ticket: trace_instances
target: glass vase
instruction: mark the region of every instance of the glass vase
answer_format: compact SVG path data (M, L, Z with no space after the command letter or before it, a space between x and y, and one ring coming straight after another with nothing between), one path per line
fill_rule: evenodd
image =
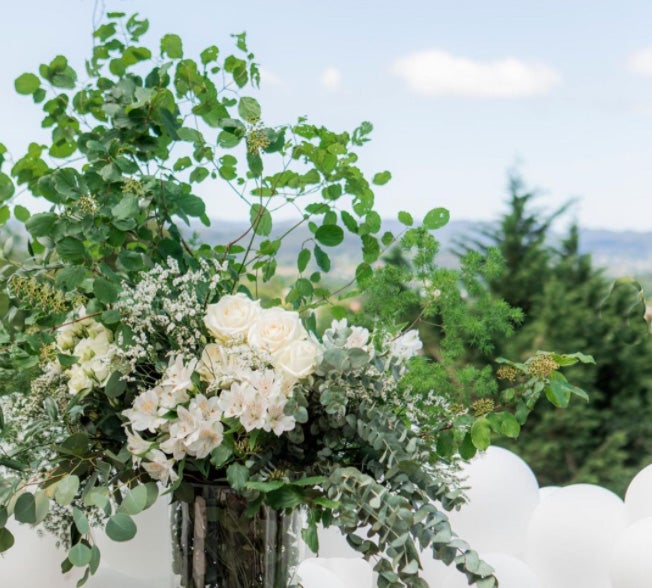
M253 518L245 514L248 505L248 501L228 486L220 485L194 485L194 497L192 502L177 502L172 506L173 588L288 588L300 586L296 573L299 564L306 555L306 547L301 537L304 516L301 510L286 512L262 506Z

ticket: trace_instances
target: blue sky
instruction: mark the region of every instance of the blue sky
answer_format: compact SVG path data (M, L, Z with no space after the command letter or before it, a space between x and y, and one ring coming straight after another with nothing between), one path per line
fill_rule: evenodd
M650 1L522 1L419 0L387 1L231 0L104 0L106 9L138 12L151 20L149 44L153 46L166 31L181 34L187 54L196 53L209 44L228 45L229 33L247 31L250 44L265 72L261 96L264 118L271 124L293 121L301 113L337 129L351 129L364 119L375 124L373 140L361 153L361 166L369 173L389 168L394 180L377 192L379 210L388 217L407 207L418 215L437 205L449 208L454 219L493 219L505 208L507 170L517 162L527 183L542 190L539 206L552 209L574 196L580 198L572 213L584 227L652 230L652 8ZM79 67L90 51L94 0L23 0L4 5L0 28L0 139L16 154L39 133L39 111L28 98L14 95L13 78L58 54L67 55ZM231 218L244 214L230 205L219 214Z

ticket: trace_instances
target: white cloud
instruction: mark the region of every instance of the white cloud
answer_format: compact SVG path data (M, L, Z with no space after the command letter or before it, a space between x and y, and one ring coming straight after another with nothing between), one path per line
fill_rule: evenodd
M340 70L334 67L329 67L321 73L320 78L321 85L328 90L333 91L337 91L341 87L342 77Z
M645 48L632 53L627 60L627 67L629 71L637 75L644 76L652 76L652 48Z
M398 60L391 67L392 73L404 79L412 91L420 95L484 98L513 98L528 97L548 93L560 80L559 74L553 69L546 65L524 62L514 58L483 62L455 56L445 51L432 49L414 53Z

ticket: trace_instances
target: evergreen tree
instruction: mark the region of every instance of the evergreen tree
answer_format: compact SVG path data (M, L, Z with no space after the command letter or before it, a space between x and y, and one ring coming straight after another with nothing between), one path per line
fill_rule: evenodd
M594 269L590 255L580 253L577 227L573 227L557 249L551 243L551 223L566 211L566 205L547 217L532 208L534 193L523 190L522 182L514 178L510 183L510 209L494 231L487 231L465 248L476 247L484 254L492 247L498 248L505 260L505 271L489 283L490 290L524 311L524 322L517 335L496 341L496 347L502 355L514 359L526 356L537 350L581 351L594 356L597 364L569 374L571 380L590 394L590 403L572 402L567 411L541 406L526 424L517 443L507 445L522 456L532 466L542 485L576 482L598 483L622 494L631 478L638 470L652 461L652 340L648 335L648 325L644 320L645 306L638 289L620 281L613 286L600 269Z

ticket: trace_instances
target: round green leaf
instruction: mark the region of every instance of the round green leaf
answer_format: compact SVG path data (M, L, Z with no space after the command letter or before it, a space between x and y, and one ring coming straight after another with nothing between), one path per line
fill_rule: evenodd
M4 552L11 548L14 544L14 537L8 529L4 528L0 528L0 553Z
M74 475L69 475L61 480L58 484L55 490L55 499L58 504L62 506L67 506L72 502L76 494L79 489L80 483L78 476Z
M136 535L137 529L136 525L130 516L124 513L117 513L110 517L106 525L105 532L108 537L117 542L122 542L130 540Z
M81 510L77 508L73 508L72 511L73 520L77 529L82 536L86 534L90 531L88 520L85 514Z
M15 192L15 187L10 177L4 173L0 173L0 201L4 201L12 197Z
M408 226L412 226L413 222L414 222L413 219L412 215L408 212L404 211L400 211L398 214L398 219L403 225Z
M34 495L28 492L26 492L18 497L14 507L14 516L18 522L30 524L36 524L36 505Z
M179 59L183 57L182 40L177 34L167 34L162 37L160 44L161 55L167 54L171 59Z
M299 272L303 272L306 268L311 258L311 254L310 250L304 248L299 252L297 260L297 267Z
M71 547L68 553L68 558L73 565L77 567L84 567L90 563L92 555L92 552L90 547L82 543L77 543Z
M238 111L241 118L250 122L256 122L260 119L261 113L261 108L258 102L254 98L248 97L242 97L238 105Z
M14 215L16 219L24 223L30 218L30 213L28 209L20 205L16 205L14 208Z
M436 208L429 211L425 216L423 220L423 225L426 229L430 230L434 230L440 228L444 226L448 223L450 218L450 214L448 210L444 208Z
M148 491L146 485L140 485L130 490L124 498L120 506L120 511L130 515L135 515L141 512L146 508L148 500Z
M376 185L383 185L389 182L392 176L391 177L391 172L387 171L383 171L385 172L380 172L375 174L372 181Z
M18 77L15 81L15 87L16 91L20 94L27 95L33 94L40 86L40 79L35 75L31 73L24 73Z
M99 568L101 556L99 548L94 544L91 549L91 559L89 563L89 566L91 574L95 574Z
M327 224L319 227L315 233L315 237L323 246L331 247L339 245L344 240L344 231L339 225Z
M473 424L470 431L473 444L476 448L482 451L489 447L491 440L491 425L485 417L480 417Z
M46 492L40 490L35 493L35 512L36 524L38 524L44 520L49 511L50 503L50 499Z

